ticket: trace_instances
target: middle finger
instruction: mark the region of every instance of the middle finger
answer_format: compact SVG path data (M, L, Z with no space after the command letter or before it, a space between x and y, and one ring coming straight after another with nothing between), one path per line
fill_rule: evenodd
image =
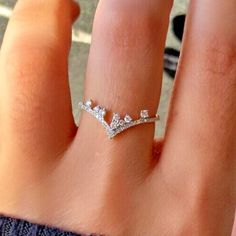
M99 4L95 19L93 34L93 40L90 53L88 67L85 90L85 100L91 98L97 103L105 107L110 111L119 113L123 118L127 113L134 119L138 119L140 111L144 109L149 109L151 116L155 116L160 96L162 77L162 60L169 19L169 15L172 4L172 0L157 0L139 1L133 0L129 1L125 0L118 1L112 0L102 0ZM93 153L98 153L97 159L104 158L105 150L108 157L115 154L116 158L120 158L122 164L132 159L132 155L138 160L143 169L150 164L148 161L152 156L152 149L154 133L154 124L141 125L138 127L128 130L116 137L111 142L107 137L104 128L94 118L87 114L83 113L76 141L77 147L81 142L81 137L87 140L87 144L80 145L80 151L87 150L86 154L94 162Z

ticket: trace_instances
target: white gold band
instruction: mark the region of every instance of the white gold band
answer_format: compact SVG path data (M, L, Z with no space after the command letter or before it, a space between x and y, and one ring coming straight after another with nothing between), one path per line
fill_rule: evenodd
M131 116L127 115L122 119L119 114L113 112L113 116L112 121L110 125L105 121L105 116L107 112L106 109L100 106L93 106L93 104L92 100L89 100L84 103L82 102L79 103L79 108L89 113L93 116L102 124L106 131L109 138L111 139L113 138L120 133L132 127L143 124L148 123L153 123L159 120L160 120L160 116L158 114L154 117L149 117L148 110L142 110L140 113L140 118L136 120L132 120Z

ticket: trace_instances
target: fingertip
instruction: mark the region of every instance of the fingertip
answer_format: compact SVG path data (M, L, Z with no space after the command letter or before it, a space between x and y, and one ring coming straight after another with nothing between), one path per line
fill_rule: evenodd
M74 0L72 2L72 21L73 23L77 20L80 15L81 10L80 5L79 3Z

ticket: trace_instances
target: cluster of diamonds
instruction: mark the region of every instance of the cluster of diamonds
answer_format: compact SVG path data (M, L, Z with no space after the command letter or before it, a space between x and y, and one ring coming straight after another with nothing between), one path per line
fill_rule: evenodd
M80 109L86 111L96 118L103 126L106 130L108 137L111 139L117 135L118 134L134 126L135 126L146 123L152 123L158 121L160 118L158 114L154 117L149 117L149 111L147 110L141 110L140 114L140 118L136 120L133 120L130 115L126 114L124 118L123 118L117 113L113 113L112 121L111 121L110 125L106 122L105 117L107 113L106 109L98 105L96 106L95 107L92 101L93 100L89 100L85 102L80 102L79 105Z

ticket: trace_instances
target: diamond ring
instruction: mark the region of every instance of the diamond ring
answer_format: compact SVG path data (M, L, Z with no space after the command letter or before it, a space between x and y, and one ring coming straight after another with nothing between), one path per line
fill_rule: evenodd
M98 105L94 107L94 104L92 100L88 100L88 101L79 103L79 108L87 112L97 119L103 126L105 129L109 138L111 139L113 138L120 133L132 127L143 124L148 123L152 123L157 121L160 120L160 117L157 113L155 117L149 117L149 111L147 110L141 110L140 114L140 118L136 120L133 120L130 115L127 114L122 120L121 116L117 113L113 113L112 121L109 125L105 119L105 117L107 112L106 109Z

